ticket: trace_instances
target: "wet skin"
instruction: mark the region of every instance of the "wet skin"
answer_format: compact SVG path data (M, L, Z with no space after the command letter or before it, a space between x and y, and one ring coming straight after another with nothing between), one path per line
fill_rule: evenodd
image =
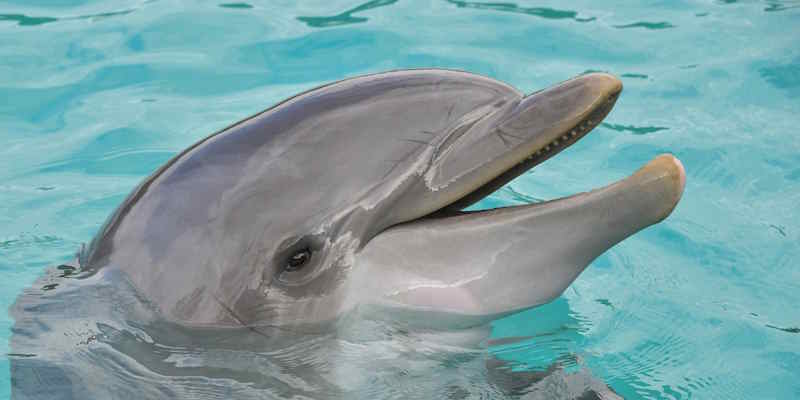
M604 189L548 203L457 215L459 211L584 136L608 114L622 88L620 81L608 74L586 74L527 96L500 82L468 73L443 70L410 70L371 75L345 80L305 92L207 138L178 155L144 181L117 210L80 258L81 267L89 273L111 269L122 271L167 320L198 326L276 326L330 321L359 305L448 313L455 320L482 321L549 301L560 294L594 258L627 236L666 217L680 198L685 174L678 160L662 155L627 180Z

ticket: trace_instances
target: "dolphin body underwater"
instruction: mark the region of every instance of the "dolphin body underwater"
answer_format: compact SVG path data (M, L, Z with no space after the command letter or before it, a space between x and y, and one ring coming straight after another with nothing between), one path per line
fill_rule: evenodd
M32 288L24 291L10 311L15 319L11 344L12 391L15 398L249 397L359 397L336 386L345 374L329 363L323 375L306 364L299 368L274 354L299 342L310 349L319 335L348 335L347 323L356 312L403 325L402 331L455 331L483 325L497 318L554 300L599 255L630 235L669 216L681 196L686 176L680 162L670 155L660 155L626 179L603 188L552 201L481 211L461 211L583 137L608 115L623 87L612 75L595 73L580 76L527 96L501 82L465 72L432 69L388 72L348 79L307 91L204 139L174 157L139 185L109 218L92 242L79 253L76 263L51 270ZM298 374L298 388L263 371ZM198 390L201 375L209 392Z

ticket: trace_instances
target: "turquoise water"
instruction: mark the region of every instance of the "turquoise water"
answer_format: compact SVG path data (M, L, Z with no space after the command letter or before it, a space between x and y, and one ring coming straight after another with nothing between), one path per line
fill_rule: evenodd
M384 1L234 2L21 0L0 3L0 293L3 310L49 266L68 261L137 183L174 154L208 134L291 95L329 81L365 73L408 67L447 67L482 73L529 92L587 71L608 71L622 78L626 89L604 124L574 146L522 176L481 203L483 207L527 203L587 190L624 177L659 153L671 152L683 161L688 175L684 198L668 220L629 239L603 255L554 303L495 322L493 337L531 337L515 344L495 346L489 350L521 369L545 368L556 360L568 368L585 368L627 398L800 398L800 267L800 133L800 1L778 1L572 2L487 3L463 1ZM0 398L9 396L8 359L0 358ZM6 353L12 319L2 312L2 353Z

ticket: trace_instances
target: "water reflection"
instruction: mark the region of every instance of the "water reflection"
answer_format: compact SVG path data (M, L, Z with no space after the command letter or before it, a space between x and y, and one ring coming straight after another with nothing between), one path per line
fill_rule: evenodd
M495 384L504 388L504 392L517 395L526 393L542 395L543 387L562 385L562 391L548 394L555 398L620 399L618 393L591 370L581 350L586 345L588 332L592 327L592 322L585 317L571 310L567 301L563 298L558 298L553 302L495 322L492 326L492 334L488 344L491 356L486 363L487 373ZM549 398L545 396L532 398Z
M537 398L620 398L596 375L590 372L575 355L590 322L572 311L562 298L536 312L536 317L509 317L513 325L496 325L488 354L482 343L487 331L482 327L449 331L410 329L403 324L355 312L323 330L295 329L261 326L257 330L246 328L185 327L161 320L120 274L113 272L75 280L72 268L54 268L21 295L11 312L16 317L9 355L14 396L36 398L231 398L244 399L283 398L361 398L366 399L413 398L426 399L442 395L470 398L510 399L530 394ZM527 325L524 337L502 336L519 330Z

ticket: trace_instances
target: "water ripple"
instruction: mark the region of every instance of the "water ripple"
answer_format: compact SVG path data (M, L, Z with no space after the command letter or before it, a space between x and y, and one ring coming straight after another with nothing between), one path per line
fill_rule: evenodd
M219 7L225 8L238 9L249 9L254 8L254 6L250 4L241 2L237 3L225 3L219 4Z
M136 10L131 9L125 10L99 13L84 15L60 17L33 17L20 14L0 14L0 22L5 21L15 22L20 26L36 26L59 21L80 20L93 20L129 14Z
M25 15L19 14L0 14L0 21L10 21L15 22L21 26L31 26L40 25L52 22L58 21L58 18L48 17L30 17Z
M789 333L793 333L797 334L800 333L800 327L779 327L774 325L768 324L764 325L769 328Z
M648 79L648 75L644 74L634 73L625 73L620 75L621 77L626 78L644 79Z
M609 129L620 132L629 132L635 135L644 135L661 131L670 129L668 127L650 126L641 126L641 127L630 125L624 125L608 123L605 122L600 125Z
M796 0L767 0L763 2L767 5L762 11L768 12L772 12L783 11L792 9L800 7L800 3ZM740 3L740 0L719 0L717 1L723 4L733 4Z
M649 30L660 30L664 29L675 28L675 25L668 22L637 22L623 25L613 25L614 28L620 29L641 28Z
M374 0L370 1L336 15L324 17L298 16L296 19L307 24L308 26L317 28L351 24L366 22L369 19L362 17L352 16L356 13L372 9L391 5L397 2L397 0Z
M549 19L569 19L582 23L595 21L596 17L579 17L578 12L569 10L562 10L544 7L521 7L516 4L507 2L502 3L488 2L474 2L458 0L446 0L447 2L455 5L460 8L467 8L483 10L488 10L515 13L529 15Z
M764 9L765 12L775 12L788 10L798 8L800 8L800 3L796 0L781 1L769 0L771 1L766 1L767 5Z

